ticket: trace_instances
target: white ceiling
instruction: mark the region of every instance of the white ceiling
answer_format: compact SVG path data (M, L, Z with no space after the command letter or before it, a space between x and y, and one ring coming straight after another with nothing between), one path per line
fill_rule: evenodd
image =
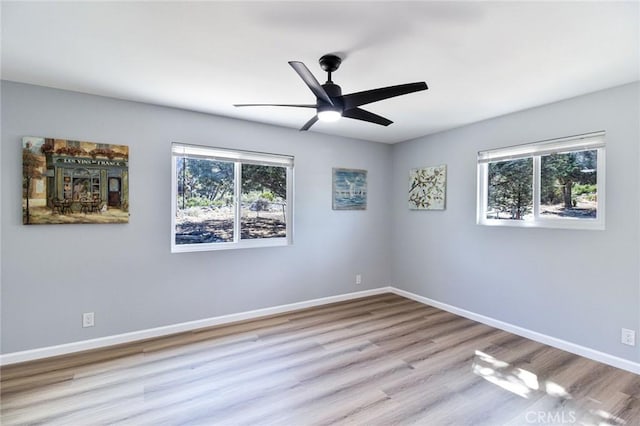
M322 84L327 79L316 61L325 53L339 53L345 60L332 78L347 93L409 82L426 81L430 90L373 103L364 107L395 122L387 127L345 118L336 123L317 123L311 131L389 143L397 142L594 91L640 80L639 1L621 2L326 2L40 2L2 2L2 79L169 106L299 129L314 113L309 109L268 107L234 108L233 103L314 103L316 99L286 61L302 60Z

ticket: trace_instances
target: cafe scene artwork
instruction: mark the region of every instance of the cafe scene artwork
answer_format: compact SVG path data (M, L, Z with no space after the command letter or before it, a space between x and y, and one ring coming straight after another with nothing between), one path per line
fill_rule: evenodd
M22 201L23 224L67 224L90 223L128 223L129 219L128 173L129 151L128 146L71 140L35 137L23 137L22 144L23 179Z

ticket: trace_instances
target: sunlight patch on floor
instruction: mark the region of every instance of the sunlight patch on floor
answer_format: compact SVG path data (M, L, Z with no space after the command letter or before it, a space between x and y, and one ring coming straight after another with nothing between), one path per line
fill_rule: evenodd
M569 424L578 424L588 426L620 426L627 425L626 421L602 409L589 409L579 407L573 400L572 395L562 386L552 381L542 379L532 372L513 366L506 362L498 359L481 351L476 350L472 367L473 373L494 384L525 399L540 399L547 396L558 399L557 408L546 411L539 410L530 412L527 414L535 414L526 420L534 419L538 421L557 420L561 418L563 423L567 420Z

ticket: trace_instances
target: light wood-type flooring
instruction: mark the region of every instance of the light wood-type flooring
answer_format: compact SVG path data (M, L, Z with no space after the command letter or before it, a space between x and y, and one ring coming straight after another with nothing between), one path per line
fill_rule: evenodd
M68 356L2 367L1 424L54 424L80 426L100 424L151 425L397 425L411 424L430 425L640 425L640 376L608 366L391 294L382 294L254 320Z

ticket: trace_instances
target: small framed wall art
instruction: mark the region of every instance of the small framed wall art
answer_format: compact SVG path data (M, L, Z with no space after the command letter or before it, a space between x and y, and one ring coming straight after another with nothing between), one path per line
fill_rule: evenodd
M418 168L410 170L409 183L409 208L413 210L445 210L446 186L446 165L438 165L440 166Z
M367 206L367 171L356 169L333 168L333 177L332 206L334 210L365 210Z

